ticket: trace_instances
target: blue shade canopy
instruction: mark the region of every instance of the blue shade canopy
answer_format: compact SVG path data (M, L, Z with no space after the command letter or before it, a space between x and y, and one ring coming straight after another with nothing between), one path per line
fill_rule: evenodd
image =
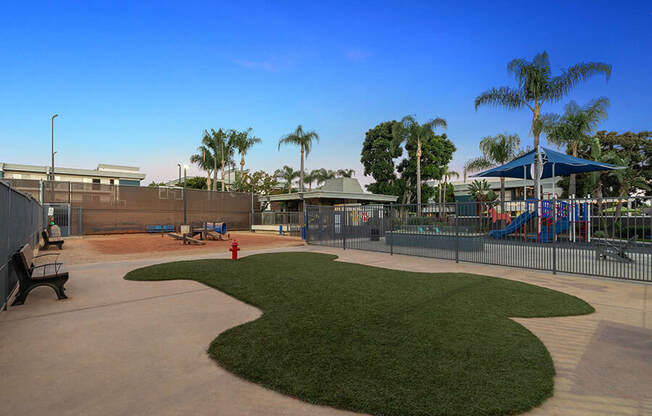
M596 171L624 169L625 167L574 157L566 154L541 147L541 154L543 166L543 170L541 178L549 178L553 177L553 164L554 166L554 176L566 176L575 173L583 173ZM531 170L531 166L534 162L536 157L536 151L533 150L506 164L472 175L470 177L505 177L533 179Z

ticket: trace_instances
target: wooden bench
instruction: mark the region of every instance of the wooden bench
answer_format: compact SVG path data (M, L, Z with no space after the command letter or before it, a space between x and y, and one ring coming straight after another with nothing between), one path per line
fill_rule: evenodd
M35 256L33 254L33 250L29 244L26 244L12 256L12 267L18 277L19 283L19 291L12 305L13 306L24 304L26 298L30 291L36 287L41 286L50 286L55 292L59 299L66 299L64 284L68 281L69 275L63 263L57 261L59 254L51 253ZM56 256L54 262L39 264L34 264L34 260L48 256Z
M43 238L44 242L44 250L48 249L50 245L55 245L61 250L64 243L64 241L59 232L59 235L51 235L48 227L42 233Z

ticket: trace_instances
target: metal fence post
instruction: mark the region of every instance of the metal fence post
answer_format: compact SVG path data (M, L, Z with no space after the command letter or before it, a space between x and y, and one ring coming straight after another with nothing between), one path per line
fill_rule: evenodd
M455 225L454 223L455 229L455 259L456 263L459 263L459 227L458 218L459 214L458 209L458 202L456 199L455 204Z
M553 274L557 274L557 252L556 248L557 242L557 200L555 195L553 195L553 201L552 199L553 209L553 223L552 227L553 231L552 245L553 257L552 255L553 261Z
M347 220L348 214L347 216L346 205L343 209L344 217L342 222L341 220L341 229L343 249L346 250L346 228ZM333 213L335 212L334 210Z
M390 255L393 255L393 223L394 225L393 218L393 203L390 203Z

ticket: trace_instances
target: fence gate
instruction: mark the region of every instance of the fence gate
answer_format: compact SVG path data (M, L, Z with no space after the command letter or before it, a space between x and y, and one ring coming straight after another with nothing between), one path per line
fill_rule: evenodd
M44 223L47 227L48 214L51 207L54 212L54 218L55 224L59 226L63 237L69 236L71 233L71 205L64 203L44 203Z

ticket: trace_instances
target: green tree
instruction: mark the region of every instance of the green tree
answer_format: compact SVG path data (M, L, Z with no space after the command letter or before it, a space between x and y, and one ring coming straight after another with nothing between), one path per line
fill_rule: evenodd
M442 178L438 187L439 195L439 202L440 208L439 212L444 214L446 216L446 209L447 196L448 184L449 180L453 177L459 178L459 173L453 170L450 170L450 168L447 164L443 169Z
M611 74L612 66L605 63L597 62L580 63L567 68L559 76L552 76L548 54L544 52L536 55L531 62L524 59L515 59L508 63L507 68L508 72L514 75L518 83L517 88L504 87L492 88L479 95L475 100L475 110L484 105L501 106L511 110L518 110L526 106L532 113L531 131L534 137L534 148L537 149L538 156L535 163L535 195L539 200L541 191L539 173L542 165L540 156L538 152L540 134L542 130L541 107L544 103L553 103L557 102L569 93L571 89L579 83L599 74L604 74L608 81Z
M336 172L336 176L341 177L351 178L351 177L355 176L355 170L353 169L338 169Z
M207 189L211 190L211 174L213 170L216 165L216 162L213 157L212 151L206 145L202 145L198 147L198 154L193 154L190 158L190 162L199 166L201 170L205 171L207 175L206 180Z
M164 182L157 182L153 181L149 183L148 187L159 187L166 186L166 183Z
M237 191L251 193L262 196L266 196L274 194L279 189L279 183L277 178L273 175L271 175L266 172L261 170L252 173L246 172L236 174L235 186L234 187ZM264 200L261 204L261 209L264 210L267 208L268 202Z
M213 129L204 131L200 148L208 151L206 157L210 156L213 163L213 191L217 191L217 173L218 171L217 164L220 160L222 171L222 191L225 191L224 176L224 165L232 160L232 149L230 149L228 141L229 133L220 128L217 131Z
M280 149L281 145L288 144L299 146L301 155L300 164L300 172L299 170L300 179L299 188L301 192L304 192L304 156L306 159L311 150L314 142L319 142L319 135L314 131L304 131L300 124L295 131L283 137L279 140L278 148Z
M191 177L186 180L185 184L187 188L196 189L207 189L207 179L204 177Z
M520 152L520 137L516 134L498 134L498 135L484 137L480 142L480 148L482 156L467 161L464 168L466 173L502 165L514 159ZM501 212L505 213L505 178L500 176L500 185L501 183L500 196Z
M422 142L434 136L434 130L438 127L447 128L447 123L445 119L437 117L423 124L419 124L413 116L405 116L400 123L396 123L393 127L393 135L396 142L401 143L410 141L416 143L416 180L417 210L419 216L421 211L421 187L422 189L421 175Z
M304 174L304 181L308 184L309 188L309 191L311 191L313 182L315 182L318 178L319 174L319 170L311 170L311 171Z
M367 189L373 193L380 194L395 195L400 196L400 180L396 174L396 168L395 159L401 157L403 152L402 146L394 140L393 131L393 127L396 121L388 121L380 124L371 129L366 132L361 153L361 162L364 168L364 175L372 177L375 182L367 185Z
M626 161L627 168L616 173L610 172L599 172L600 177L602 194L606 197L645 195L652 195L650 188L652 181L652 131L643 131L638 133L628 132L623 133L599 131L591 139L580 142L578 146L578 157L592 159L597 152L598 142L601 160L608 163L621 164ZM597 178L596 174L577 174L577 195L581 197L590 194L595 196ZM560 184L567 194L570 186L568 178L564 178ZM620 181L620 174L625 181L623 185Z
M475 180L469 185L468 190L470 194L478 203L476 206L477 212L479 212L480 218L480 223L484 228L484 214L486 209L488 205L494 205L497 198L496 194L494 192L490 187L487 181L483 179L484 180Z
M542 128L547 137L548 142L552 143L560 148L566 147L566 152L575 157L578 157L578 147L582 141L590 142L594 130L600 122L607 118L607 114L606 109L609 104L609 100L605 97L590 101L585 107L580 107L575 101L571 101L565 106L563 115L561 116L554 114L546 114L542 116ZM571 174L568 192L568 196L576 194L576 174Z
M288 193L292 193L292 183L295 179L300 177L300 172L295 170L291 167L286 164L283 168L276 170L273 176L278 179L282 180L286 189Z
M245 161L245 157L248 152L254 145L262 142L261 139L252 135L252 129L248 128L247 130L236 133L233 142L233 146L238 152L241 158L240 163L240 174L242 175L244 172Z
M415 135L409 135L407 139L402 134L395 134L395 121L388 121L380 124L366 132L360 159L364 168L364 174L372 176L376 181L366 187L370 192L398 196L402 204L414 203L417 186L417 162L416 154L419 147ZM422 137L421 148L422 153L420 175L423 181L442 179L444 166L450 163L455 147L445 134L437 135L433 133ZM427 200L431 198L435 191L433 187L425 184L421 187L423 200ZM404 155L404 147L408 154Z

